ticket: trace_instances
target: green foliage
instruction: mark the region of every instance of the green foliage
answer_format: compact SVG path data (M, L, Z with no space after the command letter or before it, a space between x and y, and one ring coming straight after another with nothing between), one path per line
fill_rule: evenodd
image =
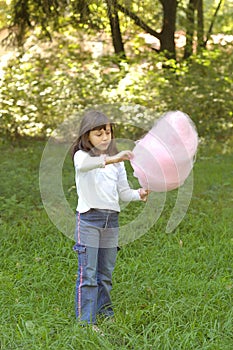
M176 62L172 60L168 61L161 55L147 53L121 62L115 56L93 59L90 53L82 51L80 45L71 39L63 40L58 38L52 45L45 44L41 47L34 45L25 53L19 55L10 61L8 66L5 70L3 80L0 89L1 117L0 134L7 137L30 136L45 137L64 120L88 107L100 104L135 104L155 111L157 116L169 110L175 110L179 109L189 114L196 124L201 137L225 140L231 135L232 125L232 76L228 73L232 71L233 61L232 48L228 46L204 52L197 56L191 58L189 62ZM141 115L146 123L150 123L154 117L153 112L152 116ZM131 122L135 116L131 115Z
M41 3L33 0L25 0L23 1L11 0L8 6L9 15L8 20L9 36L8 41L11 42L20 47L24 45L30 35L36 35L39 40L47 38L51 41L53 40L57 33L67 34L73 28L75 31L84 29L86 33L95 33L100 30L108 28L108 20L106 10L106 3L98 0L80 0L76 1L60 0L45 0ZM3 18L3 22L5 22L6 18ZM1 11L0 13L0 21L1 19Z
M94 66L94 62L87 56L83 55L80 60L78 46L73 43L67 45L63 42L59 42L52 51L50 47L44 49L42 54L38 48L38 52L29 52L14 59L10 62L4 76L4 82L1 88L1 100L2 108L1 112L2 116L1 131L10 136L24 135L37 136L47 136L55 126L85 104L92 100L92 94L96 93L98 99L98 94L99 84L97 84L98 74ZM86 69L83 69L83 62L86 58ZM93 69L88 69L90 65Z
M9 10L9 6L5 3L7 2L3 0L0 0L0 29L5 27L8 24L10 12Z
M224 1L223 1L221 6L213 28L213 34L218 35L216 34L222 33L232 35L232 25L233 5L233 1L231 0L226 0ZM205 19L206 26L205 24L206 30L207 30L209 26L212 19L212 17L217 6L219 2L219 0L214 1L210 0L204 0L203 3L204 7Z
M232 254L233 243L232 234L232 192L233 186L232 167L233 155L209 154L206 149L200 149L194 170L194 193L187 215L173 234L165 234L165 227L175 200L172 191L168 197L162 216L151 230L139 240L121 248L114 273L112 297L115 310L115 322L100 321L99 325L104 337L89 328L80 327L75 319L74 308L74 296L77 265L77 259L72 250L73 242L63 235L52 225L41 204L38 182L38 169L45 142L21 142L17 145L7 144L1 147L0 157L2 176L0 185L1 201L0 244L1 264L0 281L1 285L0 296L1 309L0 322L0 346L2 350L19 349L31 350L66 349L146 350L150 349L163 350L231 350L233 342L233 329L232 297L233 283ZM69 190L74 184L74 170L71 160L67 159L63 184L66 197L73 207L73 202ZM121 222L133 220L136 210L125 210L120 214Z
M190 62L186 62L175 64L174 68L175 74L173 75L169 73L167 88L161 90L161 96L166 102L167 109L180 109L190 115L196 124L200 135L208 139L214 138L218 141L229 139L231 137L233 124L233 102L231 97L232 91L232 77L229 73L233 67L233 60L229 56L229 50L221 48L221 50L217 49L210 51L204 51L199 55L191 58Z
M216 35L220 33L223 34L227 34L232 35L232 27L233 5L233 0L226 0L222 2L222 3L216 19L214 23L212 34ZM210 26L215 11L219 3L219 0L203 0L204 25L205 34L206 34ZM178 5L177 20L177 28L187 28L187 22L185 14L189 0L180 0Z

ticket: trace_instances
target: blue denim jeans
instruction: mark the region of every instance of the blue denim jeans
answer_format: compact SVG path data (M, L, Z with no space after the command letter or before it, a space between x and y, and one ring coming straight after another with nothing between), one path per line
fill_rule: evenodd
M116 260L119 227L118 226L118 213L113 211L92 209L85 213L77 213L77 220L75 234L76 243L73 249L78 253L78 275L76 283L75 305L76 317L84 323L96 323L96 317L98 313L104 316L113 316L113 312L110 294L112 287L112 275Z

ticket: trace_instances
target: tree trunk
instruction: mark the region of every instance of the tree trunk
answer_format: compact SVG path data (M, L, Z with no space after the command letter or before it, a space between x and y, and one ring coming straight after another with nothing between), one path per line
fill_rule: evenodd
M78 0L74 2L71 2L73 10L74 10L75 14L79 14L80 17L79 20L80 23L84 23L84 24L88 21L88 17L89 17L91 12L88 6L88 1L86 0Z
M163 27L160 36L161 51L166 52L166 57L169 58L176 58L175 40L174 39L175 32L176 16L177 4L177 0L160 0L161 3L163 8Z
M186 42L184 54L184 59L186 59L190 57L192 55L193 51L193 41L195 22L195 6L196 0L190 0L188 5L187 12L187 25L186 23L187 28L186 33Z
M206 39L204 43L204 47L206 47L208 41L211 35L214 23L217 17L218 11L219 11L222 4L223 0L220 0L213 16L209 29L207 33Z
M134 13L125 7L119 4L116 4L117 8L122 12L128 16L140 27L146 32L159 39L160 43L160 50L155 50L159 52L164 51L167 58L176 58L175 42L174 37L175 32L176 14L177 4L177 0L160 0L163 7L163 27L161 32L157 32L150 27Z
M125 53L124 46L122 39L120 28L118 13L117 8L117 0L106 0L108 16L110 24L112 37L113 46L114 46L115 53L123 57L125 57Z
M203 8L203 0L197 0L197 49L199 53L204 46L204 25Z

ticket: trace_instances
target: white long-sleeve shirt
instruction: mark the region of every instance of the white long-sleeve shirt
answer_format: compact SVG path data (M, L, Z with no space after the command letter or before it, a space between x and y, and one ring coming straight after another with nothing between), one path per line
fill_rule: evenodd
M119 199L128 202L138 200L140 200L140 196L138 190L131 189L128 183L125 167L123 162L105 165L105 155L101 155L96 157L92 157L86 152L79 150L74 154L75 177L78 200L77 210L81 213L87 212L90 208L101 209L105 209L117 211L120 211Z

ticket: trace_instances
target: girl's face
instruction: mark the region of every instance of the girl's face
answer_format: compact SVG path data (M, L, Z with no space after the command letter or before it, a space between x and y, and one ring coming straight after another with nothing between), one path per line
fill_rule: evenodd
M108 148L111 141L111 128L110 124L107 124L106 127L99 130L93 130L89 132L89 140L93 146L94 147L100 151L101 153L105 153Z

